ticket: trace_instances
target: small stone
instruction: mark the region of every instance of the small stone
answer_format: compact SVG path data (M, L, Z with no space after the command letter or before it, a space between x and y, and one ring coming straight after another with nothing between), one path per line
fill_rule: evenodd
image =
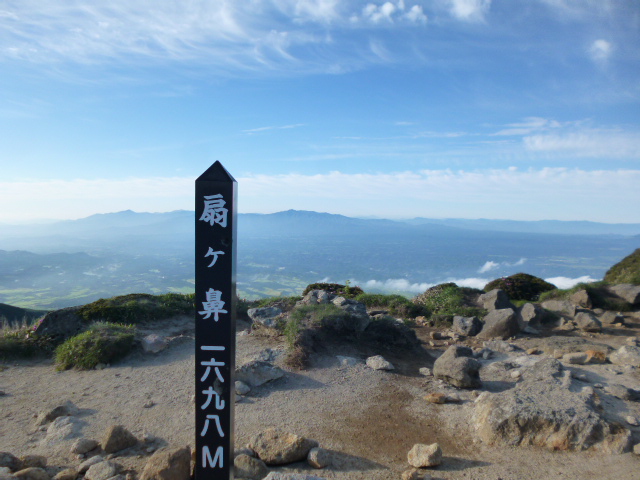
M78 474L77 470L73 468L67 468L57 473L53 478L53 480L74 480L77 478Z
M40 426L51 422L60 417L65 416L69 416L76 415L78 411L77 407L71 402L67 401L62 405L57 406L46 412L42 412L37 415L36 425Z
M541 353L541 351L537 348L531 348L525 351L529 355L537 355Z
M191 394L190 402L191 404L195 404L196 400L196 396L194 393L192 396Z
M236 381L235 384L235 390L237 395L242 395L242 396L246 395L251 391L251 387L245 383L241 381Z
M572 364L583 365L587 363L589 357L587 353L583 352L574 352L568 353L563 355L562 360L567 363Z
M510 377L514 379L520 378L522 376L522 372L519 370L514 370L510 372Z
M627 337L625 341L627 345L632 346L637 346L638 342L638 341L637 337Z
M256 454L251 448L247 447L243 447L238 449L234 450L234 458L238 456L239 455L247 455L252 457L256 457Z
M29 468L39 468L44 469L47 464L47 458L43 456L39 455L26 455L21 457L22 465L22 469Z
M359 363L358 359L354 357L344 356L337 356L336 358L341 366L349 367L353 367Z
M326 467L331 464L331 454L328 450L318 447L310 449L307 459L308 464L312 467L317 469L321 469Z
M185 447L178 449L172 449L159 451L153 454L149 459L140 477L140 480L189 480L190 474L190 464L192 455L189 447Z
M8 452L0 452L0 467L7 467L12 471L16 471L22 469L22 464L19 458Z
M78 468L78 474L82 474L86 473L89 468L94 465L101 462L105 461L105 458L99 455L87 459L84 463L83 461Z
M251 480L260 480L266 476L268 472L268 468L265 463L261 460L248 455L242 454L235 457L234 462L234 468L235 478L245 478Z
M258 457L264 461L267 465L280 465L297 462L306 459L310 450L319 445L316 441L304 438L294 434L275 428L270 428L254 436L251 440L248 446L257 453Z
M633 453L640 456L640 442L633 447Z
M143 405L143 408L151 408L156 405L154 401L150 400Z
M626 419L626 421L629 425L636 426L640 425L640 422L638 418L634 416L627 416Z
M430 445L422 444L415 444L409 452L408 455L408 461L410 465L417 468L439 466L442 462L442 458L443 454L439 444L435 443Z
M413 468L403 472L401 478L403 480L430 480L431 476L428 474L426 470Z
M12 477L12 470L7 467L0 467L0 479L4 480L6 476L7 479L8 478Z
M423 367L419 369L419 373L424 376L433 376L432 370L427 367Z
M94 440L85 438L78 438L73 444L71 448L71 453L84 454L94 449L98 446L98 442Z
M606 360L606 354L602 351L592 350L588 350L585 352L587 355L587 363L596 364L601 364L605 362Z
M423 398L430 403L437 404L442 404L446 403L447 399L447 396L443 393L429 393Z
M13 477L18 479L25 480L49 480L50 478L49 474L42 468L37 468L32 467L24 469L18 471L13 474Z
M142 348L144 352L149 353L157 353L163 350L167 347L168 343L166 338L156 334L150 334L143 338L141 342Z
M386 371L393 370L394 366L380 355L367 358L366 365L374 370L384 370Z
M114 476L118 475L122 467L118 464L109 460L104 461L100 462L93 465L87 470L85 476L85 480L107 480Z
M103 450L107 453L113 453L136 445L138 442L137 438L121 425L113 425L107 429L103 437L101 444Z

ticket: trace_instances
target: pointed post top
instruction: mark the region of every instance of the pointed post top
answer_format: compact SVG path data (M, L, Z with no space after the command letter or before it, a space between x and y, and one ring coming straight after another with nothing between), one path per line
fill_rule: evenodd
M236 182L236 181L223 166L220 161L217 161L209 167L196 181L203 181L226 182Z

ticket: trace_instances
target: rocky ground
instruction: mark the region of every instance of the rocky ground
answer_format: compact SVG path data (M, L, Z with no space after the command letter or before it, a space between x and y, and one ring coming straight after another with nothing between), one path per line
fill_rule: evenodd
M272 468L268 471L304 473L327 479L397 480L409 467L407 455L414 445L438 443L443 453L442 464L427 470L432 479L498 480L553 479L640 479L640 457L629 450L640 441L640 370L631 356L640 337L640 313L624 314L623 323L603 323L598 332L578 327L579 321L570 320L506 339L485 339L427 326L414 327L425 353L394 351L366 352L346 343L325 346L312 355L310 368L301 372L283 366L284 338L251 332L250 323L238 322L237 365L260 359L284 370L284 376L255 387L237 401L235 442L237 449L248 444L255 435L273 426L315 441L328 452L328 467L316 470L304 461ZM3 365L0 374L0 450L17 456L40 455L46 458L49 477L68 467L77 467L94 453L72 454L71 447L78 438L101 440L111 425L122 425L136 437L138 443L112 455L129 478L139 477L154 451L193 445L194 431L194 345L192 319L180 318L149 326L142 334L154 333L169 340L166 348L158 353L136 352L123 361L100 370L56 372L50 361L24 361ZM447 376L439 375L436 360L451 346L471 348L450 350L443 359L468 366L476 388L457 388ZM365 364L367 356L380 352L394 366L394 370L377 370ZM68 415L49 421L42 414L68 402Z

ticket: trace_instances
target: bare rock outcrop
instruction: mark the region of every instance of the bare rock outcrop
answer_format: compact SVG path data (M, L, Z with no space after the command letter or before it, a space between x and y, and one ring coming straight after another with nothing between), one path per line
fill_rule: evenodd
M190 472L191 452L189 446L177 449L162 450L154 453L147 462L141 475L140 480L189 480L190 476Z
M490 311L483 319L484 325L477 338L484 339L490 339L496 337L506 340L512 336L516 335L519 331L518 319L517 319L514 308L507 308L503 309L498 309Z
M435 361L433 371L434 376L441 379L450 384L460 388L479 388L481 384L479 373L481 365L477 360L473 358L473 351L468 347L452 345Z
M477 300L482 306L485 309L489 311L508 308L515 309L508 296L502 289L495 289L479 296Z
M561 363L553 359L544 359L524 371L521 382L511 389L500 393L485 392L477 399L473 420L480 439L486 443L515 446L520 445L532 445L544 447L554 450L576 450L595 449L610 453L624 453L630 448L631 433L621 425L609 421L602 416L596 402L595 396L588 391L574 392L570 390L571 379L567 372L563 372Z
M313 448L318 446L318 442L275 428L270 428L260 433L253 437L248 445L258 456L262 460L268 465L283 465L307 459L309 451Z

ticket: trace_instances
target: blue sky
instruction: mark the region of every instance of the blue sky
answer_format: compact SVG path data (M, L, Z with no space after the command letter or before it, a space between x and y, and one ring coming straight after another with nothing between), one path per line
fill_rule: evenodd
M118 210L163 211L193 208L193 180L218 159L239 182L239 211L267 213L293 208L344 214L349 216L584 220L640 223L640 3L636 0L422 0L366 1L344 0L108 0L4 0L0 5L0 222L74 218Z

